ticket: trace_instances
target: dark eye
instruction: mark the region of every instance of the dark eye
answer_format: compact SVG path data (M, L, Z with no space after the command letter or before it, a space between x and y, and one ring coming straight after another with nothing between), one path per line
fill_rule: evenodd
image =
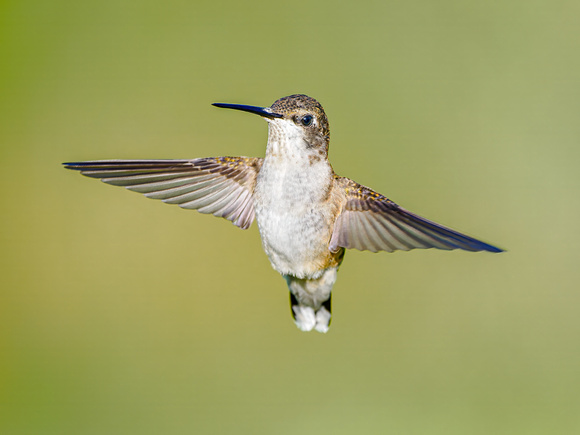
M308 126L312 124L313 118L311 115L306 115L301 118L301 122L304 126Z

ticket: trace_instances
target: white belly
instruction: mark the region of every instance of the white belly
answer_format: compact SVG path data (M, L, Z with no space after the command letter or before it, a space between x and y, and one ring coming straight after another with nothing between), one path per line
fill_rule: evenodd
M323 200L328 196L329 185L333 180L330 166L324 161L306 167L289 165L265 161L261 169L257 182L254 199L256 218L262 241L263 247L275 270L284 275L290 275L300 278L317 278L322 274L321 261L327 256L332 224L330 203Z

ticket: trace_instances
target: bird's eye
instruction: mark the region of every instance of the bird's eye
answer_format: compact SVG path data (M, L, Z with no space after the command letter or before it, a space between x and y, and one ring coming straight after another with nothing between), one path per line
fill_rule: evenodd
M302 125L307 126L311 125L313 120L313 116L309 115L306 115L302 117L301 120Z

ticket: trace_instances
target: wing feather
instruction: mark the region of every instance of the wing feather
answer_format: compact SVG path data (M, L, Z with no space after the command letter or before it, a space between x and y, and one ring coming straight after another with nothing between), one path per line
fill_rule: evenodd
M228 179L219 179L203 182L198 185L190 185L190 187L186 193L178 194L162 201L169 204L178 204L185 208L197 208L195 207L185 207L185 204L195 201L199 199L209 197L210 200L215 197L220 198L219 194L232 184Z
M334 231L330 243L330 250L335 251L342 247L375 252L432 248L447 250L460 249L471 251L478 251L501 252L501 249L483 242L426 219L404 209L385 197L347 178L336 177L336 181L346 193L346 199L342 210L335 223Z
M181 177L170 180L150 182L128 186L125 187L132 191L144 194L166 192L171 194L171 189L178 189L183 187L185 189L192 186L203 186L201 177ZM215 179L215 176L211 177Z
M242 229L248 229L254 218L253 191L263 159L243 157L218 157L187 160L108 160L65 163L66 168L80 171L85 176L97 178L106 183L127 188L153 199L159 199L168 204L176 204L185 209L195 209L202 213L213 214L227 219Z

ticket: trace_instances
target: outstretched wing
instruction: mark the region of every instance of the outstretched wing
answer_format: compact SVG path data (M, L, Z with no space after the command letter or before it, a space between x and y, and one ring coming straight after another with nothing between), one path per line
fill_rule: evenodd
M385 197L347 178L337 176L337 181L347 193L347 200L336 222L330 244L330 248L333 252L341 247L377 252L382 251L409 250L417 248L435 248L447 250L458 249L473 251L503 252L502 250L421 217L404 209Z
M165 203L176 204L185 209L194 209L200 212L226 218L242 229L249 228L254 218L254 210L252 194L258 172L262 164L262 158L234 157L217 157L188 160L111 160L64 163L66 168L80 171L85 176L101 179L105 183L125 187L130 190L142 193L149 198L160 199Z

